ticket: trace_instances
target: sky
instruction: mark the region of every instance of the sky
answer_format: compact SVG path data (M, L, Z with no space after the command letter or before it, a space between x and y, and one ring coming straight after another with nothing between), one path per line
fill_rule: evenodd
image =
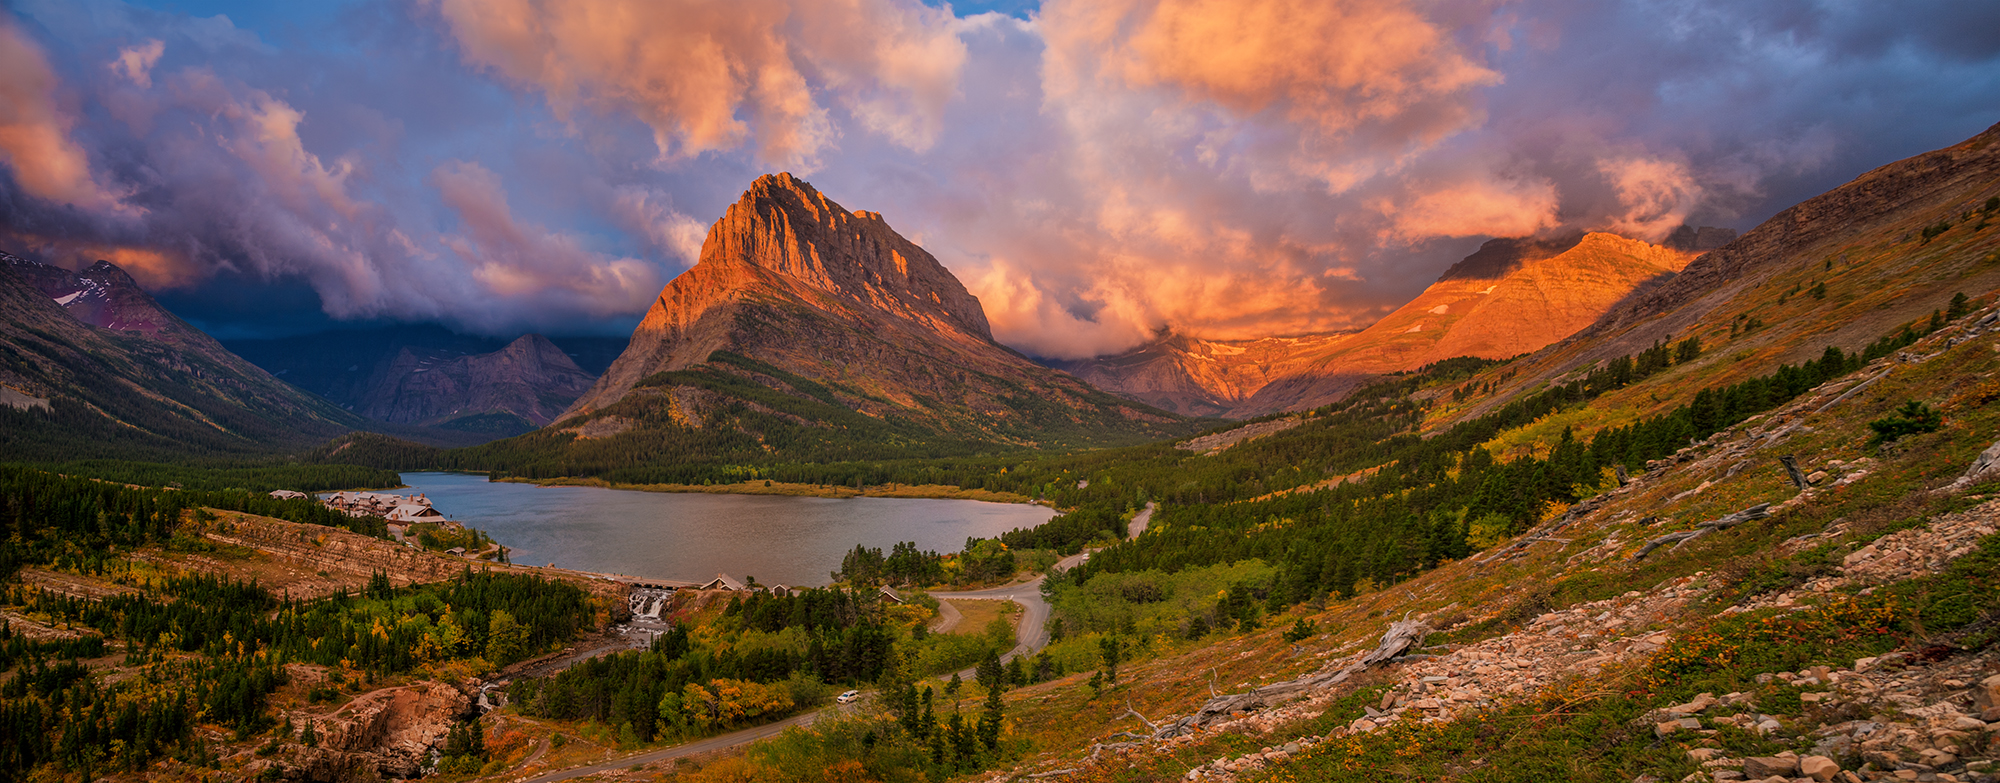
M937 256L984 303L998 340L1034 355L1073 358L1130 349L1165 328L1216 340L1361 328L1400 305L1487 238L1589 230L1657 240L1682 223L1747 229L1780 210L1893 160L1962 141L2000 120L2000 5L1986 0L1905 3L1618 0L998 0L961 4L891 0L334 0L321 2L13 0L0 7L0 249L76 268L102 258L124 266L177 313L221 337L277 336L360 324L437 323L471 334L627 333L666 282L696 262L706 230L759 174L790 170L848 208L872 210Z

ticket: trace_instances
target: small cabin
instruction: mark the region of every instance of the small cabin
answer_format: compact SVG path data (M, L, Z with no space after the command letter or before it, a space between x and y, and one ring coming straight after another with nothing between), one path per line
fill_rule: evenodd
M306 493L298 491L281 489L272 491L268 493L270 497L277 499L304 499L308 497Z

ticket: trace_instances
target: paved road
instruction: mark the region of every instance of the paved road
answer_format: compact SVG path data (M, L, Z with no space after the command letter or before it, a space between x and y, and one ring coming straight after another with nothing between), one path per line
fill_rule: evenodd
M807 725L820 715L839 708L835 707L803 714L774 723L671 747L624 757L591 765L552 772L525 779L518 783L554 783L588 775L728 748L777 735L793 726ZM1005 662L1019 656L1033 656L1049 643L1046 624L1051 612L1040 591L1045 577L1039 576L1025 582L981 590L954 592L931 592L931 596L942 599L967 600L1011 600L1023 606L1023 614L1017 630L1017 645L1001 658ZM1133 537L1144 531L1156 506L1150 503L1131 520L1128 536ZM1074 567L1088 558L1088 552L1061 559L1051 570L1061 572ZM962 679L971 679L976 669L970 669L960 673ZM942 604L941 612L958 613L947 604Z
M1127 540L1135 539L1148 528L1150 519L1157 507L1157 502L1148 502L1144 509L1138 512L1128 524L1128 533Z

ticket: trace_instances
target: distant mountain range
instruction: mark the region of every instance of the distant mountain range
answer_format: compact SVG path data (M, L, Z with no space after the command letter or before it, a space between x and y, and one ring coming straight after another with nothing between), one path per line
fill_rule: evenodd
M1278 411L1307 409L1335 401L1371 378L1461 356L1506 358L1538 350L1590 324L1622 300L1663 283L1686 265L1693 254L1604 233L1589 233L1553 239L1494 239L1448 270L1422 294L1368 328L1357 333L1268 338L1244 341L1210 341L1170 334L1132 351L1107 357L1050 363L1108 391L1186 414L1244 418Z
M224 345L282 379L374 420L501 436L518 435L549 423L580 396L626 346L626 338L525 335L510 342L494 338L456 334L434 324L323 333L277 339L228 341Z
M79 273L0 252L0 404L0 448L11 459L62 459L115 456L156 458L260 453L306 445L367 425L361 417L282 382L244 360L160 306L118 266L101 261Z

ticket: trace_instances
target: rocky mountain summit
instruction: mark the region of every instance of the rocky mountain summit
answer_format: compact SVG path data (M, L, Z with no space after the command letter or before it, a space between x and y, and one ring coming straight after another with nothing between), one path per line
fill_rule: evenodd
M0 252L0 260L25 282L53 300L75 319L96 328L124 332L134 332L154 338L199 344L206 341L188 339L196 331L160 306L123 269L108 261L99 261L79 273Z
M676 426L698 429L719 426L714 413L744 402L750 415L772 418L772 426L826 429L826 416L862 415L851 426L908 430L897 438L937 436L1021 444L1151 437L1179 431L1179 418L1104 394L1064 374L1039 365L993 341L981 304L934 257L893 230L879 213L848 211L801 180L783 173L758 178L710 229L699 262L665 287L635 332L626 351L556 425L590 437L612 437L659 407ZM759 425L726 424L746 433Z
M1055 364L1106 390L1184 413L1242 418L1280 411L1309 409L1338 399L1370 378L1460 356L1506 358L1538 350L1586 327L1618 303L1668 280L1690 261L1692 254L1606 233L1591 233L1551 239L1493 239L1449 269L1418 297L1361 332L1347 335L1320 335L1232 342L1210 342L1172 334L1123 354Z

